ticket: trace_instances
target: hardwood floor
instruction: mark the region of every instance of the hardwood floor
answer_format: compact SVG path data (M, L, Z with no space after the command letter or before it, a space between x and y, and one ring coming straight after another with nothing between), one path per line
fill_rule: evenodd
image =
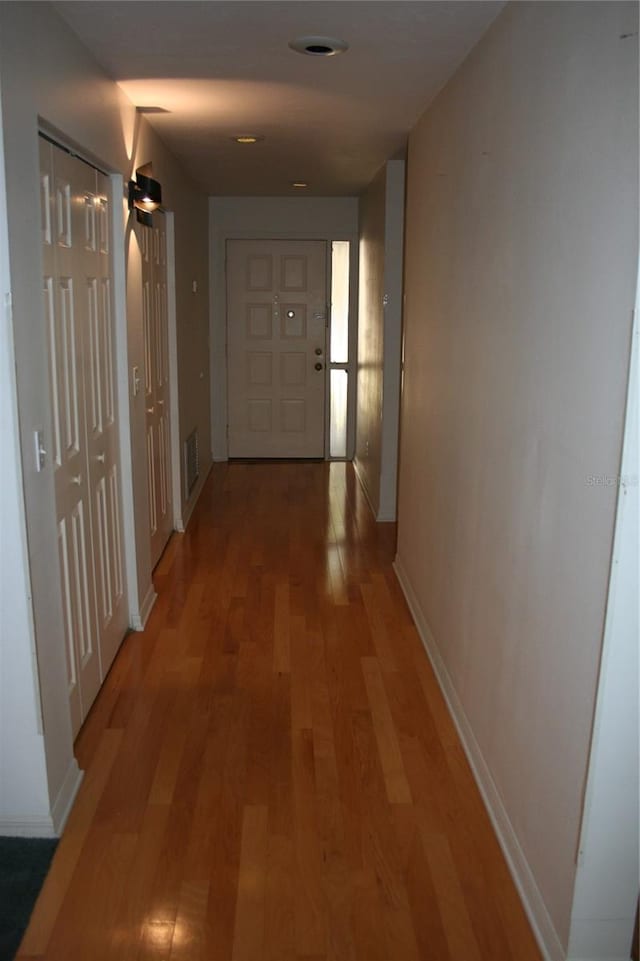
M375 524L349 464L216 464L186 535L173 537L155 574L159 597L145 632L128 636L77 742L77 756L86 776L18 956L61 961L427 961L540 961L540 956L446 708L392 571L394 527Z

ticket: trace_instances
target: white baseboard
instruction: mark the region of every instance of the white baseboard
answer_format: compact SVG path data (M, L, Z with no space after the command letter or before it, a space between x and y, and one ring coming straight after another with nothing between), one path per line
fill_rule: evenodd
M51 816L41 816L43 817L9 818L0 818L0 836L5 837L48 838L53 838L57 836L53 826L53 822Z
M375 520L378 520L377 511L373 504L364 476L360 468L358 461L355 458L352 463L361 488Z
M376 510L373 503L368 487L363 474L360 469L358 461L354 459L352 462L358 480L375 520L380 523L396 522L396 513L395 509L390 509L382 507Z
M51 816L55 836L61 835L81 784L84 774L80 769L74 757L70 764L64 781L52 808Z
M144 630L149 617L157 598L157 595L151 582L148 587L139 612L131 614L131 626L133 630L139 632Z
M565 961L566 953L559 938L498 790L437 646L400 557L396 556L394 569L414 619L417 629L430 660L454 722L483 800L522 902L545 961Z
M55 838L61 835L74 802L84 774L79 768L76 759L72 758L65 778L49 815L41 815L21 817L0 817L0 836L11 837L40 838Z
M569 942L568 961L630 961L631 947L634 919L630 918L615 919L597 918L577 918L572 921L571 932Z
M185 507L182 516L179 521L180 527L176 521L176 529L181 533L185 532L206 481L212 468L214 461L212 461L201 475L198 480L190 498Z

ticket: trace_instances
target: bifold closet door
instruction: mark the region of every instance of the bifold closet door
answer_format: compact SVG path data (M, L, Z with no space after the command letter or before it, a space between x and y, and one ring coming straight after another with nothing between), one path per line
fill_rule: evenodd
M48 335L52 435L49 442L55 479L56 516L71 716L74 735L86 716L127 628L128 617L123 576L121 503L116 403L114 326L113 322L108 179L89 165L41 138L42 245L43 249L45 319Z
M87 457L91 497L93 542L96 571L96 599L101 667L103 679L116 654L128 625L128 611L125 603L122 534L120 465L116 397L115 331L111 266L111 249L108 178L103 174L88 168L95 176L95 196L85 192L85 202L89 215L93 210L94 222L90 227L90 246L86 246L84 276L90 308L88 350L84 366L85 380L89 392L86 422Z

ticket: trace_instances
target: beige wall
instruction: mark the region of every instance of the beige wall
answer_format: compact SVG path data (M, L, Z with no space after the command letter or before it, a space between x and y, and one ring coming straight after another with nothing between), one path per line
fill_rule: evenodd
M517 863L521 855L521 879L541 929L555 958L567 942L582 800L602 637L617 487L592 481L618 475L638 251L637 10L635 3L510 3L420 121L410 138L406 244L405 364L400 465L398 567L470 743Z
M360 199L360 263L358 353L358 410L355 466L375 515L380 522L396 520L398 435L400 384L405 166L404 159L392 159L383 166Z
M357 398L356 469L374 513L377 517L380 500L380 477L382 454L383 355L384 343L384 312L383 308L384 280L386 177L386 166L383 166L360 199L359 290Z
M62 619L57 561L53 477L50 469L35 473L32 433L38 426L50 431L46 340L42 316L38 155L39 121L108 171L128 179L137 165L152 160L155 174L162 182L164 204L175 212L179 384L182 434L195 423L200 424L206 465L209 431L207 336L207 201L183 175L179 166L142 118L85 50L48 3L11 3L0 5L0 81L2 96L10 269L24 485L29 543L29 569L35 625L22 619L23 634L11 641L30 651L36 636L40 702L28 725L12 725L16 751L24 744L34 771L46 753L49 805L61 813L75 782L66 688ZM128 368L121 371L125 409L131 403L132 446L134 482L125 523L129 531L134 523L140 547L132 580L141 600L150 585L145 477L139 463L144 450L141 432L144 416L142 395L135 399L126 396L131 365L143 366L140 311L134 310L124 320L124 246L116 237L116 286L122 326L118 347L122 357L129 349ZM32 698L38 683L35 671L23 696ZM15 541L15 563L25 560L23 543ZM190 293L193 278L200 284L197 298ZM3 328L2 337L9 344L12 332ZM49 810L32 814L46 820ZM2 634L2 653L9 640Z

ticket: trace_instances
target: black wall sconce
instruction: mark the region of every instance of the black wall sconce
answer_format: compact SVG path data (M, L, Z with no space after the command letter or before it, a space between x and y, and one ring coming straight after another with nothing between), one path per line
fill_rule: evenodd
M138 222L150 227L152 226L152 213L160 207L162 199L161 190L161 184L151 177L152 169L152 164L148 163L136 169L136 179L129 181L129 210L135 209Z

